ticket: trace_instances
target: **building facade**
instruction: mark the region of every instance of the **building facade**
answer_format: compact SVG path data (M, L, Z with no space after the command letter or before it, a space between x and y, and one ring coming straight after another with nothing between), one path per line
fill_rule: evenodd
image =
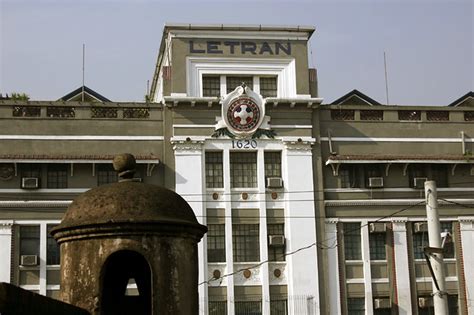
M426 222L423 184L428 179L437 181L442 227L450 236L445 245L446 280L451 314L474 314L474 287L468 280L474 277L474 253L470 245L474 239L474 171L472 158L474 127L473 94L469 93L447 106L386 106L355 90L327 105L318 97L316 71L308 66L308 41L315 29L310 27L281 27L172 24L165 26L148 103L117 103L98 100L82 102L76 95L67 95L72 101L38 102L0 101L1 134L0 139L0 279L54 297L59 289L59 251L48 231L59 222L66 208L74 197L92 187L116 181L112 166L112 155L124 152L134 153L139 164L138 175L143 181L173 189L188 201L200 222L208 227L208 233L199 244L199 278L200 314L429 314L431 310L431 278L422 252L427 243Z

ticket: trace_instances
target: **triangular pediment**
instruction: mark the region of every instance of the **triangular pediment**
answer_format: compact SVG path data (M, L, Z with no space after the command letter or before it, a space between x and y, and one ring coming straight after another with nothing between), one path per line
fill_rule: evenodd
M337 99L330 104L333 105L371 105L369 106L376 105L381 105L381 104L363 93L355 89L354 90Z
M474 92L472 91L469 92L461 97L450 104L447 106L458 107L474 107Z

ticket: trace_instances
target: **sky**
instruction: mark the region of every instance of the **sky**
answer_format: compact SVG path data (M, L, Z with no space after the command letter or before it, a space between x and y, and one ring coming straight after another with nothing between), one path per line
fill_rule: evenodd
M293 0L231 0L207 1L99 0L0 0L0 93L25 92L34 100L55 100L82 85L82 45L86 44L85 85L114 101L143 101L148 79L151 83L164 23L304 25L317 27L309 46L309 65L318 69L319 91L326 104L355 89L382 103L386 103L384 64L384 51L387 59L388 93L390 104L409 105L446 105L474 89L474 6L471 0Z

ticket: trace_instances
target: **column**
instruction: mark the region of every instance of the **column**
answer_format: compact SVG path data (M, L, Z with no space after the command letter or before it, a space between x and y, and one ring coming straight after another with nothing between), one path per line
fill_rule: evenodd
M465 289L466 293L467 307L467 314L474 314L474 282L471 280L474 279L474 268L471 266L474 266L474 246L473 248L474 240L474 217L459 217L460 226L461 240L463 255L464 275L466 280L465 283L466 287Z
M13 221L0 221L0 255L4 262L0 266L0 282L10 283L11 270L12 266L11 265L11 261L10 256L11 258L12 238L12 231Z
M365 303L366 315L373 315L373 303L372 282L371 273L370 252L369 233L368 220L362 220L361 225L361 234L363 269L364 276L365 298Z
M192 208L200 224L206 225L205 187L205 179L203 175L204 166L202 144L203 146L203 140L195 140L188 138L188 140L172 140L173 147L175 152L175 176L176 184L175 191L183 197L189 204ZM207 280L207 239L205 235L204 238L198 244L199 284ZM199 313L203 315L208 314L208 298L207 285L201 285L198 287L200 302Z
M287 256L288 280L289 313L301 315L308 314L319 314L319 281L317 265L317 255L314 194L313 189L313 164L311 147L315 139L305 140L299 139L295 141L285 141L286 148L283 153L283 174L285 189L285 226L287 238L287 253L302 249L296 253ZM305 250L301 248L311 246Z
M39 274L39 293L46 296L47 290L47 286L46 288L47 282L47 223L43 221L40 225L40 241L39 264L40 269Z
M339 265L338 249L337 236L337 227L338 219L336 218L326 219L326 235L325 239L332 245L327 251L328 263L329 298L329 309L330 315L338 315L342 313L341 307L340 292Z
M394 243L395 279L397 286L397 294L399 315L407 315L412 313L411 290L409 272L408 248L407 237L407 230L406 228L407 218L397 218L392 221Z

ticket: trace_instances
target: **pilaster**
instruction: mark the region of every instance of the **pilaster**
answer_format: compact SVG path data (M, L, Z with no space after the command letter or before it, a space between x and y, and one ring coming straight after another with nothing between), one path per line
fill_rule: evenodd
M12 268L10 259L11 255L12 229L13 221L0 221L0 257L3 257L4 263L0 264L0 282L10 283L11 269Z
M407 233L406 224L408 219L404 218L397 218L392 220L392 224L394 243L395 277L396 275L398 305L399 315L407 315L412 313L412 307L411 290L409 272L408 250Z

